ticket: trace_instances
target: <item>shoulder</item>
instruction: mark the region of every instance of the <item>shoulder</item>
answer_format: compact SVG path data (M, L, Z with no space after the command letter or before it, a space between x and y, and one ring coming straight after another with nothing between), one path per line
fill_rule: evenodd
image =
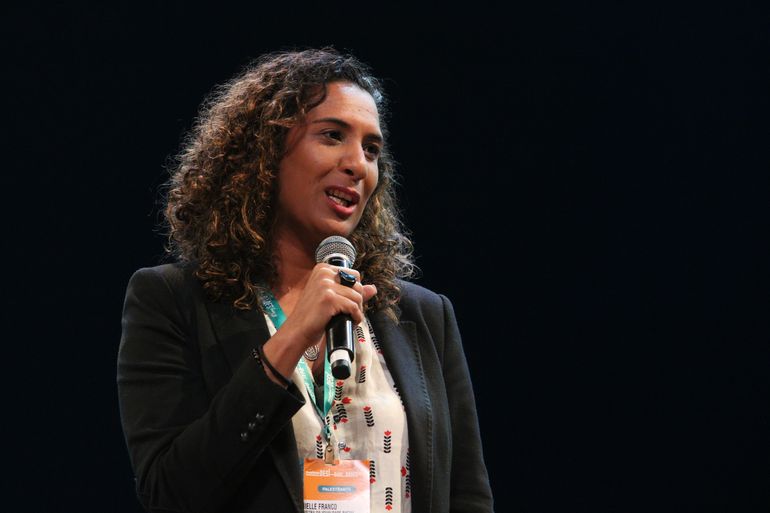
M431 354L437 357L442 365L446 347L460 342L459 330L452 303L445 295L410 282L400 281L401 297L398 306L399 321L414 323L418 340L423 344L434 347L431 351L425 354L426 359Z
M190 285L190 283L196 281L191 266L180 263L170 263L149 267L144 267L139 269L134 272L129 281L129 285L139 283L148 283L163 284L172 289L176 289Z
M174 298L176 302L196 296L200 287L194 275L192 266L188 264L176 263L170 263L149 267L144 267L135 271L129 280L127 287L127 294L136 294L143 297L152 296L157 298L168 297Z
M173 263L141 268L133 273L127 285L124 303L124 319L138 319L152 311L152 315L161 316L165 319L174 319L179 326L186 323L191 323L196 316L200 306L203 302L203 291L194 274L194 268L190 265L178 263Z
M442 294L433 291L415 283L400 280L398 283L401 291L401 297L398 305L403 318L408 319L414 319L415 317L428 318L443 317L446 309L451 307L448 298Z

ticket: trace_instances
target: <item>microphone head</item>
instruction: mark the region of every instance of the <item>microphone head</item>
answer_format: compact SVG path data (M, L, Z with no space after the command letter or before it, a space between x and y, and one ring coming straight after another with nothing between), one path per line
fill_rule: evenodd
M355 261L356 255L356 251L352 244L345 238L340 236L330 236L325 239L318 245L315 256L317 263L326 262L331 256L339 256L348 260L352 266Z

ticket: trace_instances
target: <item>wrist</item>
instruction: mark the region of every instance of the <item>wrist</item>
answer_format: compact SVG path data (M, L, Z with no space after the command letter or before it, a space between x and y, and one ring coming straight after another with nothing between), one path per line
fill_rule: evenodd
M270 379L284 388L288 388L291 383L290 379L273 366L269 358L265 354L262 344L253 349L252 352L252 356L263 369L266 374Z

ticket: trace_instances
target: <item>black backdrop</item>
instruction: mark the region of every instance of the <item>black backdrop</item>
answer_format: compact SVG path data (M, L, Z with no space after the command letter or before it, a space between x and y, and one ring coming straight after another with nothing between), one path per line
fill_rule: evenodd
M3 124L5 391L3 500L16 504L9 511L138 511L119 421L114 380L123 293L133 270L159 262L163 240L157 232L156 188L165 180L163 164L176 149L204 94L264 50L329 44L354 53L384 77L393 105L391 145L400 164L404 215L414 235L422 284L450 296L456 308L475 385L484 444L498 511L555 512L767 511L770 507L768 295L768 94L770 34L766 13L746 2L680 7L615 5L511 7L506 11L428 6L397 10L384 5L329 5L192 9L178 1L151 6L33 5L3 7L5 115Z

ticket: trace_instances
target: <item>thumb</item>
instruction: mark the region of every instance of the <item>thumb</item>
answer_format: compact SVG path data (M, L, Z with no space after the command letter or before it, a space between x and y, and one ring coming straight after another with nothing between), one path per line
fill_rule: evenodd
M375 285L371 284L365 284L367 285L363 285L363 302L365 303L371 299L377 293L377 289Z

